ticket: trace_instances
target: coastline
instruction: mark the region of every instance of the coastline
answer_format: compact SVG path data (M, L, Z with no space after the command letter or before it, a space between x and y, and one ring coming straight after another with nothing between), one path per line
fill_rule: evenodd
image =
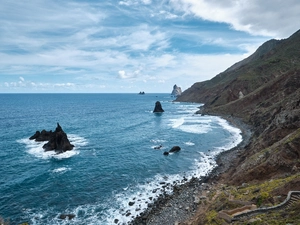
M219 115L214 115L220 117L229 122L229 124L240 129L242 133L242 142L233 148L226 151L224 151L217 155L216 159L217 165L207 176L199 178L193 178L188 182L182 185L173 187L173 195L162 195L145 211L139 216L134 219L130 224L133 225L155 225L160 224L169 225L190 224L186 221L193 221L195 216L200 209L201 212L201 201L206 199L209 192L217 184L213 184L217 181L218 176L228 170L233 165L232 163L244 149L249 142L252 135L251 127L243 122L240 118L236 118L231 116Z

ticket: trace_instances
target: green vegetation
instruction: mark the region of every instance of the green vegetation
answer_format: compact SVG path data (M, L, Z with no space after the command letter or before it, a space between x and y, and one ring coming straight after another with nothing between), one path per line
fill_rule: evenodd
M205 224L210 225L222 225L226 224L224 220L220 219L217 212L224 210L231 210L240 207L242 207L244 202L249 202L254 204L258 207L267 207L279 204L285 199L285 196L274 196L273 193L293 181L300 179L300 173L287 177L269 180L258 184L245 184L239 187L231 186L224 186L218 191L214 190L209 197L211 201L206 216ZM232 222L231 224L240 225L244 225L249 224L253 225L260 224L289 224L287 223L296 224L300 224L300 201L292 205L288 210L284 209L280 209L250 217L239 221ZM248 221L252 218L251 222Z

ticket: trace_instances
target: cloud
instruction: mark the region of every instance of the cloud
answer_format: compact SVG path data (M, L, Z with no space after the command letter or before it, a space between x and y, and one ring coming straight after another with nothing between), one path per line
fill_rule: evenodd
M118 72L118 78L123 79L132 79L138 77L138 76L140 73L140 71L138 70L135 71L130 73L127 73L123 70L122 70Z
M228 0L221 1L213 0L170 0L166 1L142 0L102 1L74 1L70 0L59 2L52 0L34 0L29 2L17 1L2 1L0 11L0 92L15 88L12 90L73 91L99 91L114 90L118 92L120 86L136 88L143 84L147 88L154 90L159 87L172 86L176 83L182 87L189 86L198 81L209 79L250 54L260 45L270 37L254 35L275 35L271 37L287 37L292 32L296 31L298 16L300 10L298 1L288 0L284 2L277 0L272 1L268 0L264 1Z
M299 25L294 21L300 21L300 2L297 0L288 0L284 1L278 0L264 0L266 1L254 0L250 1L246 0L227 0L223 1L213 0L171 0L170 2L176 10L185 12L185 14L194 15L205 20L230 24L233 29L247 32L254 35L260 35L276 37L286 37L290 35L298 29L299 29Z
M119 1L119 4L122 5L129 6L133 5L137 5L141 4L148 5L152 3L152 0L125 0L123 1Z

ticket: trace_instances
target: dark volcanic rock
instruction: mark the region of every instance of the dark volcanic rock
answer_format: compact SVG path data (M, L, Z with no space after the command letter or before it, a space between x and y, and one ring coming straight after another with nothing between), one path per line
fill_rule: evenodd
M169 152L169 153L176 152L180 151L182 149L178 146L173 146Z
M170 152L166 152L166 151L162 154L165 155L169 155L169 153L175 153L180 151L182 149L178 146L174 146L168 151Z
M74 214L61 214L59 217L59 219L65 220L66 219L70 220L76 217L75 216Z
M74 145L71 144L67 137L67 135L62 129L58 122L57 124L57 128L53 133L52 130L48 131L44 130L40 131L36 131L34 135L29 138L30 140L41 141L48 141L43 147L45 151L51 151L53 150L58 153L62 153L73 149Z
M158 113L156 112L160 113L165 111L163 110L160 102L158 100L155 104L155 109L154 107L153 113Z

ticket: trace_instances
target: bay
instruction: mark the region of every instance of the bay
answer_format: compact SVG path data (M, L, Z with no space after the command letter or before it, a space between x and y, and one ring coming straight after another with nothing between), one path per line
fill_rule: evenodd
M114 224L115 218L121 224L129 222L151 204L159 194L163 192L163 185L166 192L172 193L171 185L183 183L190 178L203 176L215 166L214 158L218 153L236 146L242 139L240 130L231 126L224 120L218 117L195 115L200 105L193 103L174 103L170 94L147 94L143 95L133 94L0 94L0 162L0 215L5 218L9 218L12 224L27 222L31 224ZM43 144L28 140L38 130L55 130L58 121L76 149L58 155L49 152L45 153L42 148ZM156 101L160 101L165 112L160 115L152 112ZM162 152L170 150L174 146L181 146L180 152L164 156ZM63 213L76 215L72 220L60 220L59 215ZM161 150L153 149L162 144Z

